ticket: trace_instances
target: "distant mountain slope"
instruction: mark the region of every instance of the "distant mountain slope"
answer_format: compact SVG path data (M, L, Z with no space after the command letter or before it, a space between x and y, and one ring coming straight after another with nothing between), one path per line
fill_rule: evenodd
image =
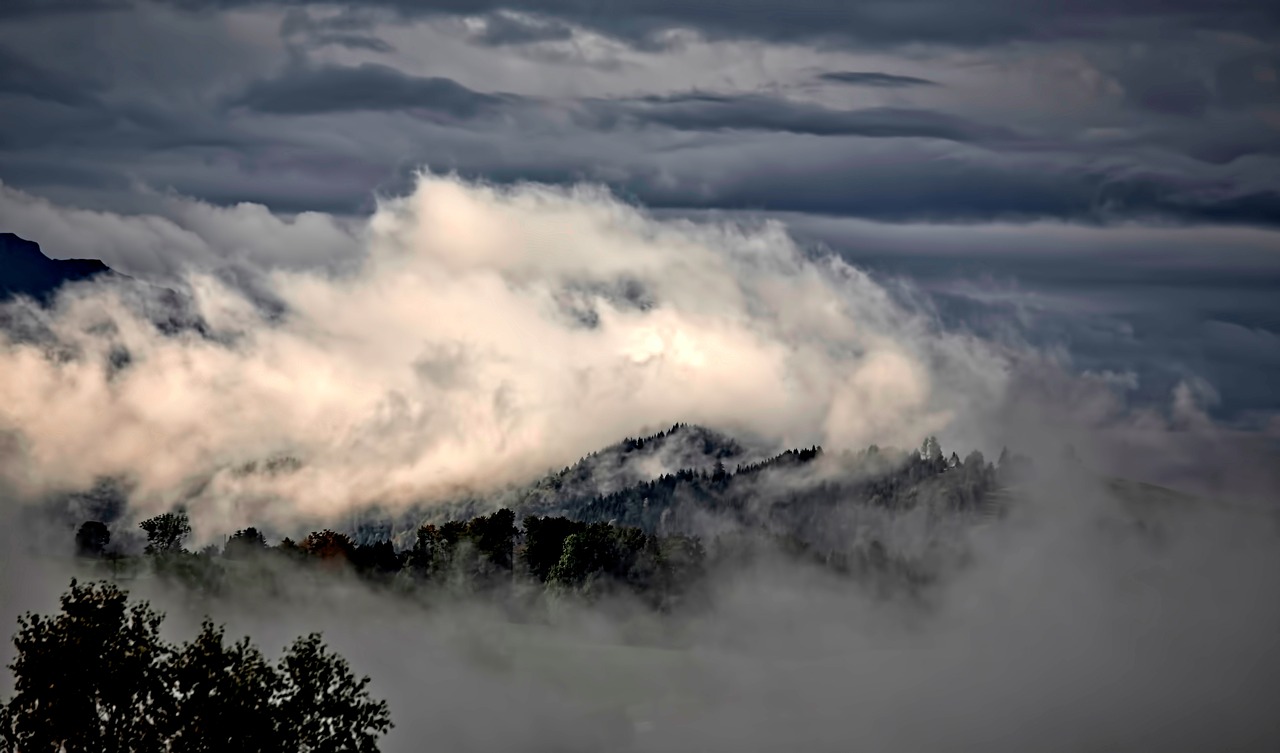
M994 493L998 488L997 469L976 454L959 465L921 457L915 452L825 453L818 447L791 450L752 464L729 466L720 463L711 469L684 469L622 489L584 499L567 500L550 512L579 520L609 522L663 534L712 535L740 530L758 531L794 539L824 550L842 550L864 538L882 538L891 521L914 515L925 521L970 519L995 513Z
M890 522L908 514L926 520L973 520L1000 513L998 470L975 452L963 461L921 457L920 452L870 449L859 453L827 454L820 447L800 448L769 456L754 452L732 438L698 425L678 424L668 430L644 437L629 438L587 455L573 465L525 486L464 500L419 506L405 510L365 509L339 523L362 543L391 538L400 546L409 546L419 525L469 519L507 506L521 519L527 516L560 516L583 522L607 522L662 535L711 535L752 530L790 538L824 549L841 549L856 539L883 537Z
M676 424L666 431L635 438L630 437L588 455L559 472L550 474L521 492L515 504L528 514L552 514L579 506L598 496L616 494L666 475L686 471L710 473L718 463L739 463L753 458L751 452L735 439L705 427L687 424Z
M831 564L882 560L909 564L915 576L940 570L964 557L964 530L1000 519L1024 498L1031 460L1017 456L1005 457L995 466L976 451L964 458L920 451L870 448L859 452L825 452L819 447L799 448L764 457L725 435L698 425L678 424L665 431L612 444L534 482L467 498L403 508L368 507L340 517L298 521L287 530L263 530L271 538L300 536L308 529L330 528L349 534L358 546L390 541L400 551L412 549L420 526L470 520L504 507L513 510L517 523L528 517L562 517L574 521L636 528L661 537L697 536L717 551L731 551L764 540ZM1129 519L1145 531L1178 511L1217 506L1213 502L1157 486L1108 477L1097 477ZM95 488L50 499L42 514L68 528L87 520L120 521L122 535L130 530L127 479L105 480ZM234 473L289 473L306 465L300 458L277 457L235 468Z
M0 233L0 303L22 296L29 297L44 306L50 305L63 285L94 279L104 279L124 284L120 288L132 310L149 320L161 333L195 332L203 336L210 336L210 330L188 293L122 274L96 259L51 259L43 253L39 244L11 233ZM0 313L0 328L13 340L46 340L52 336L38 320L28 316Z
M552 472L535 481L496 492L463 499L420 505L394 512L380 509L363 510L351 516L345 523L359 541L375 541L387 537L408 542L420 524L470 518L488 513L500 507L509 507L521 515L565 515L576 517L575 512L600 495L621 493L638 485L683 470L710 472L717 462L736 463L751 461L761 455L731 437L701 426L677 423L669 429L649 435L625 439L590 453L564 469Z
M0 233L0 300L22 295L28 296L44 303L48 303L60 287L66 283L84 280L106 274L117 274L101 261L92 259L51 259L44 254L37 243L20 237L12 233Z

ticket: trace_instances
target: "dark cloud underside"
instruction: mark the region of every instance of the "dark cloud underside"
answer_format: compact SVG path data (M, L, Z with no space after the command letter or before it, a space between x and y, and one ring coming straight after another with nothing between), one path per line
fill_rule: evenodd
M892 45L919 42L965 45L986 45L1014 40L1103 36L1116 27L1146 22L1189 29L1255 30L1280 24L1280 9L1266 0L1224 0L1210 4L1199 0L1083 0L1067 3L1050 0L989 0L965 2L940 2L933 0L793 0L782 7L770 0L743 0L728 6L720 0L637 0L616 5L582 0L373 0L360 6L386 8L409 16L482 15L503 11L513 11L565 21L639 43L652 43L658 35L675 28L691 28L711 37L745 37L778 41L821 40ZM195 8L226 8L271 5L322 5L300 1L268 2L261 0L168 0L176 6Z
M494 13L486 18L483 30L471 37L472 41L482 44L495 46L522 45L552 41L565 41L572 38L572 29L562 22L550 20L534 20L503 13Z
M857 110L837 110L817 105L758 95L722 96L693 94L654 98L634 103L597 103L605 113L641 123L655 124L683 131L749 130L824 136L858 136L870 138L924 138L963 142L1010 140L1016 137L1008 129L969 122L962 118L930 110L886 107Z
M258 81L230 103L261 113L294 115L352 111L425 110L457 118L470 118L499 107L510 98L476 92L448 78L436 77L413 77L385 65L365 64L357 67L331 67L291 70L277 78Z
M85 85L82 80L50 71L38 64L6 50L0 46L0 94L18 95L74 107L93 105L92 87Z
M936 86L937 82L927 79L917 77L892 74L881 72L859 71L828 71L817 76L820 80L856 86L863 86L881 88L907 88L923 86Z

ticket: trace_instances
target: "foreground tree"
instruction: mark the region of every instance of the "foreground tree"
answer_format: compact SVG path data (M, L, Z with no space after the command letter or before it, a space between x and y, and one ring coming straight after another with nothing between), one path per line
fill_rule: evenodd
M171 753L212 753L216 751L283 751L279 710L275 700L283 688L277 672L246 638L231 646L224 645L224 629L206 620L196 638L173 655L170 675L173 689L182 707L172 731Z
M278 750L316 752L377 753L377 739L389 730L391 726L386 701L371 701L367 688L369 677L356 678L345 659L328 651L317 633L296 640L280 662L278 673L282 688L275 717L282 722L282 745Z
M357 679L344 659L328 651L315 634L297 640L274 668L247 639L227 647L221 629L206 621L196 639L177 648L159 638L160 615L144 603L128 604L127 594L111 584L79 585L73 581L57 616L26 615L20 619L13 664L15 695L7 704L0 704L0 749L8 753L211 753L216 750L243 753L300 752L375 753L378 739L391 728L387 703L369 698L367 678Z
M17 657L9 667L14 675L15 695L7 705L8 723L2 732L11 751L65 751L69 753L163 751L164 732L175 711L172 697L160 679L169 648L159 639L160 616L144 604L128 605L126 593L111 585L78 586L73 580L71 590L63 596L61 614L52 617L28 614L19 619L20 630L14 640Z

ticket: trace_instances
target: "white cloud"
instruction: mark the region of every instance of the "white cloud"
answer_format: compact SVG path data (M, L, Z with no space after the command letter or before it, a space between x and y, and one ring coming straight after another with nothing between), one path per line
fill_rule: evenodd
M122 273L153 277L174 276L189 268L210 269L241 261L263 267L314 267L355 256L359 244L346 223L330 215L312 212L289 216L274 214L260 204L242 203L226 208L180 196L160 196L159 209L155 214L128 215L62 206L0 183L0 227L41 244L43 252L54 258L97 258Z
M0 423L23 438L3 469L31 491L83 484L100 474L131 474L142 507L172 505L203 483L191 506L233 515L264 515L263 500L284 497L292 509L329 514L357 502L422 499L528 477L638 430L686 420L790 444L860 447L870 443L908 445L978 413L1001 394L1003 361L975 340L937 331L928 318L903 308L865 274L835 259L808 260L776 223L747 227L656 220L597 189L525 185L504 189L425 175L410 195L385 202L358 235L367 255L358 270L346 275L320 269L272 269L265 279L289 313L280 323L264 324L246 301L205 274L189 277L203 315L218 330L240 333L231 345L189 336L161 337L107 288L65 297L49 326L81 356L61 361L30 345L8 344L0 353ZM202 257L242 248L257 263L304 258L318 245L340 246L338 224L323 215L287 221L250 205L223 210L176 199L168 217L129 217L62 210L46 203L47 226L93 227L103 249L140 241L161 252ZM272 477L235 475L225 469L280 452L306 461L297 473ZM111 373L106 356L121 345L133 355L131 367Z

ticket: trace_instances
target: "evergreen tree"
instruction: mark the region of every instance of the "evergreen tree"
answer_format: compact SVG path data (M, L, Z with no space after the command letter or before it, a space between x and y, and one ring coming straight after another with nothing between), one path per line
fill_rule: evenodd
M920 458L936 465L943 460L943 452L940 444L936 437L931 435L924 440L920 452Z

